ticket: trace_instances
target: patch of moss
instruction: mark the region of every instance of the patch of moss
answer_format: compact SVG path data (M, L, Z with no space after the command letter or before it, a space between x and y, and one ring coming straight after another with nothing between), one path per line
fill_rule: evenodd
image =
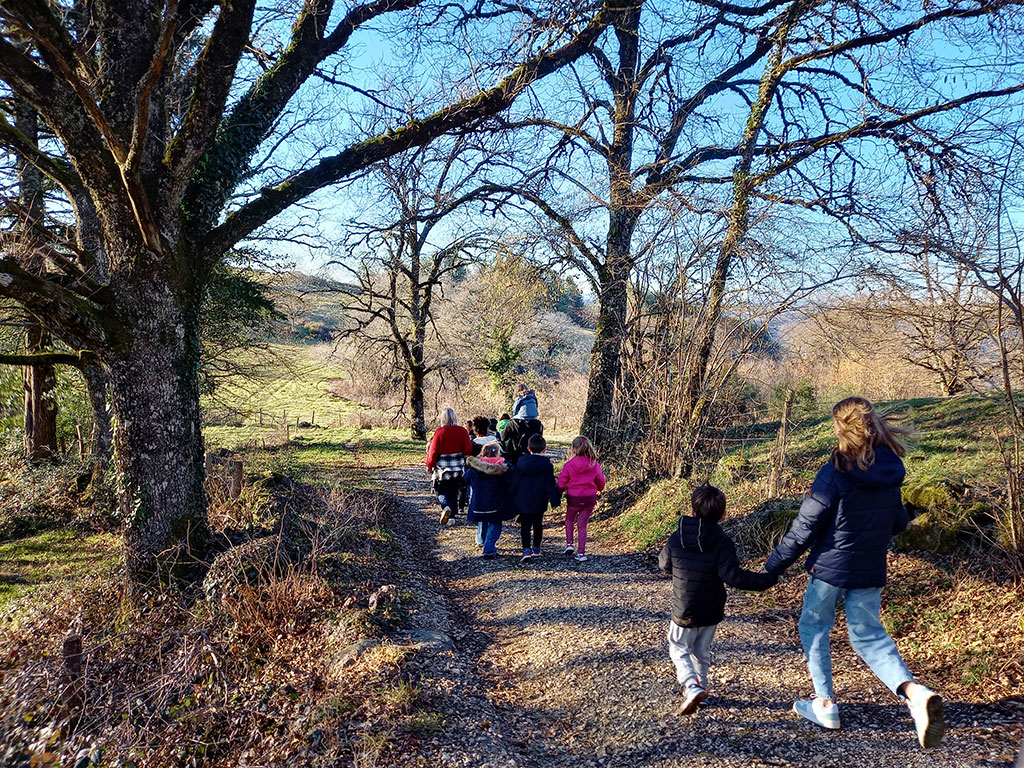
M958 537L973 524L982 525L992 519L991 509L986 505L972 499L971 489L963 483L945 477L920 477L905 484L902 490L903 501L912 517L906 531L895 539L895 547L905 551L925 551L949 554L955 548Z
M798 514L801 502L799 498L779 498L769 500L756 508L745 519L741 537L743 547L753 553L764 555L770 553L783 537Z

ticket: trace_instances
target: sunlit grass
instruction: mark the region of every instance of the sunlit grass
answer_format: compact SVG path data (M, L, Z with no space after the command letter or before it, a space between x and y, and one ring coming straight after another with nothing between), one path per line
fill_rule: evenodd
M41 586L70 578L80 578L112 569L119 560L119 537L112 534L98 534L85 536L71 529L59 529L0 544L0 610L16 597L29 593Z

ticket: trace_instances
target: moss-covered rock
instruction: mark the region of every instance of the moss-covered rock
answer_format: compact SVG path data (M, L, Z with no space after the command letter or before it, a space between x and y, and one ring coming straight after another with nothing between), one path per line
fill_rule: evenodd
M743 452L741 451L723 456L718 463L717 472L725 475L730 483L734 484L746 480L754 479L755 474L751 459Z
M923 477L905 484L902 492L903 500L912 519L906 531L894 540L896 548L906 551L952 552L960 536L973 528L988 525L992 519L992 509L973 498L972 489L963 483L947 478Z
M745 525L740 536L743 547L751 553L760 554L769 554L783 537L798 514L801 501L799 498L777 498L764 502L745 518Z

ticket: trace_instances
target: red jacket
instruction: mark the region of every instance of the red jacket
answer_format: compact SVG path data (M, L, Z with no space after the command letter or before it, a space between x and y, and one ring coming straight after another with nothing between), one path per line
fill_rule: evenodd
M467 457L472 454L472 441L466 428L458 425L441 426L434 432L428 447L425 463L427 469L433 471L439 457L443 455L460 454Z

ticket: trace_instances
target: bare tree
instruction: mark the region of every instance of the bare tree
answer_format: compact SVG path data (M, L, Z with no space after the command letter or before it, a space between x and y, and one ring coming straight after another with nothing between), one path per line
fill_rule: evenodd
M481 198L477 173L494 155L461 138L432 145L383 162L374 168L372 178L379 179L381 194L367 207L386 211L375 222L354 222L345 246L353 256L336 262L355 278L358 288L345 307L355 322L341 334L356 338L359 348L387 361L393 368L405 372L405 388L413 439L426 440L425 383L428 374L444 371L449 355L443 354L449 335L437 321L435 306L446 282L477 259L490 234L473 224L455 222L465 207Z
M541 103L544 113L507 121L506 127L533 127L552 134L550 158L542 173L519 182L517 192L557 225L574 248L569 257L590 279L601 301L583 429L600 443L609 441L627 321L630 279L638 265L637 226L666 194L688 201L694 211L717 207L725 222L717 261L704 286L704 319L693 335L694 354L684 384L684 420L697 422L712 393L707 374L730 273L743 250L754 208L767 202L812 210L851 230L875 213L861 193L863 179L871 178L873 196L886 186L877 170L902 157L938 151L957 156L962 135L948 114L964 116L973 105L996 104L1024 88L1010 63L1000 59L999 38L1018 32L996 20L1017 12L1012 2L932 3L920 11L863 2L831 7L803 0L738 5L711 0L661 8L635 2L615 24L615 35L593 47L588 58L567 69L558 98ZM911 41L933 32L971 40L979 64L990 65L991 80L979 79L976 88L934 82L926 67L931 45L917 49ZM592 178L580 178L580 167L593 171Z

